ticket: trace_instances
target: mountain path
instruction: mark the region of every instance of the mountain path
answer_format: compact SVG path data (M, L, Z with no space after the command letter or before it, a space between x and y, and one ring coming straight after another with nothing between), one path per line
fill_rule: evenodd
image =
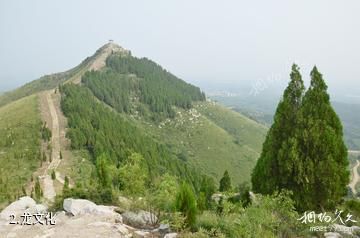
M356 155L360 155L360 150L348 150L348 153Z
M42 175L38 177L42 180L43 197L52 202L53 202L56 195L56 192L54 186L54 182L49 174L53 170L55 171L61 162L60 157L60 137L59 120L55 106L55 104L52 98L52 89L51 91L47 91L45 96L49 111L51 118L51 130L52 134L51 141L51 162L44 171ZM64 182L59 172L56 172L56 177L59 182L63 184Z
M86 70L80 72L71 78L69 81L75 84L80 84L82 75L87 71L91 71L92 70L96 71L101 69L102 68L106 65L106 60L112 53L117 52L122 52L125 54L129 54L129 51L126 50L113 43L108 43L101 51L99 55L87 65Z
M355 193L356 195L356 185L359 181L359 177L358 168L360 165L360 164L359 160L357 160L355 165L352 170L352 179L349 185L349 186L351 189L354 195Z
M65 177L61 175L59 171L56 171L61 161L60 157L61 139L65 131L60 129L60 120L57 109L58 109L53 97L56 92L56 88L54 92L54 90L45 91L41 98L44 102L43 106L48 118L48 121L51 126L52 137L51 138L51 162L45 169L41 169L40 176L43 191L43 195L48 201L53 202L56 195L56 191L54 185L54 180L51 179L50 173L55 170L56 180L62 184L65 183L64 179ZM80 84L82 75L87 71L92 70L99 70L106 65L106 60L109 55L115 52L123 52L124 54L128 54L128 51L120 47L115 44L109 43L101 51L98 56L87 65L84 70L82 70L75 75L70 79L68 81L76 84ZM72 183L68 185L72 188Z

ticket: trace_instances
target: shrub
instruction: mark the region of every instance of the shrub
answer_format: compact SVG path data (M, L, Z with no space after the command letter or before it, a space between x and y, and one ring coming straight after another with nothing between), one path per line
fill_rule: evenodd
M210 230L218 227L218 215L211 211L204 211L202 214L197 217L197 227L199 228L203 228L207 230Z
M196 220L197 209L196 200L194 193L192 189L188 184L184 182L181 186L178 194L176 200L176 206L178 211L182 212L182 213L186 218L186 222L188 227L194 227Z
M223 211L220 215L213 211L205 211L197 217L197 228L205 230L208 235L207 237L221 237L221 235L232 238L243 237L305 237L309 235L305 226L304 226L297 220L299 216L294 208L293 202L289 197L289 193L283 192L279 194L271 196L263 196L257 195L257 201L245 208L241 208L241 203L234 204L228 201L223 201Z
M171 227L174 231L181 231L185 229L186 227L186 217L180 212L174 212L176 213L172 213L170 219L169 218L169 223Z

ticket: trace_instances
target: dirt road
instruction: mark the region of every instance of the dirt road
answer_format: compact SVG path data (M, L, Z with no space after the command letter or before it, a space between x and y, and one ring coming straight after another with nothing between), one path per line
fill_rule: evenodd
M349 154L360 155L360 151L358 150L349 150L348 152Z
M354 195L355 193L356 195L356 185L359 181L358 166L359 168L360 164L359 160L357 160L355 165L352 170L352 177L351 181L349 185Z
M44 198L45 198L51 202L54 201L56 194L52 178L49 174L52 170L56 170L60 162L60 137L59 120L52 97L53 90L46 92L46 99L51 118L51 130L52 134L51 141L51 162L48 166L44 171L42 176L39 177L42 181L42 186ZM64 181L59 181L62 182Z

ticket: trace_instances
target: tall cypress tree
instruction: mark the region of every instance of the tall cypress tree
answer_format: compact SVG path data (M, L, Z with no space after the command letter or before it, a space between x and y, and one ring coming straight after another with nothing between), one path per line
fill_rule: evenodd
M311 73L311 85L304 97L300 117L300 124L297 137L298 145L298 151L300 151L299 163L298 167L301 168L297 172L299 180L298 189L302 191L294 196L297 207L303 210L307 209L322 210L332 208L337 204L346 193L346 186L349 181L347 150L343 140L343 135L342 126L339 118L330 104L330 98L327 92L327 86L324 81L321 73L314 67Z
M330 104L330 98L327 92L327 87L320 73L315 66L311 73L311 86L303 97L304 87L297 66L293 65L291 76L291 81L284 93L283 99L279 104L274 118L274 122L268 133L264 144L262 153L252 175L253 191L267 194L284 189L293 190L293 199L298 210L322 210L334 208L346 193L346 186L349 180L347 149L343 141L343 134L341 122Z
M252 173L252 177L253 191L265 194L270 194L282 188L287 188L291 186L290 177L291 179L292 168L291 157L297 157L294 153L290 154L289 150L292 150L292 145L294 141L295 132L298 122L298 115L304 91L304 86L302 78L297 65L293 64L290 76L291 80L288 85L285 91L282 99L278 105L274 118L274 122L269 130L264 143L261 155Z

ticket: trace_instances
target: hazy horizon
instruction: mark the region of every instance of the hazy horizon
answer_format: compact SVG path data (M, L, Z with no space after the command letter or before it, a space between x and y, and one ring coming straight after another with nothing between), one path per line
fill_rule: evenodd
M215 1L150 1L105 1L101 3L93 1L72 1L50 2L44 0L27 2L14 0L0 3L0 48L1 52L0 91L12 89L38 78L43 75L64 71L75 66L110 39L130 50L137 56L150 58L184 80L202 87L213 85L221 90L230 85L256 84L258 82L268 82L266 89L279 88L286 84L291 63L298 62L307 85L311 68L316 64L327 82L331 93L344 96L358 96L360 66L359 44L360 40L360 17L357 13L360 9L360 3L356 1L339 2L335 1L303 1L299 3L279 1L263 2L228 1L222 3Z

